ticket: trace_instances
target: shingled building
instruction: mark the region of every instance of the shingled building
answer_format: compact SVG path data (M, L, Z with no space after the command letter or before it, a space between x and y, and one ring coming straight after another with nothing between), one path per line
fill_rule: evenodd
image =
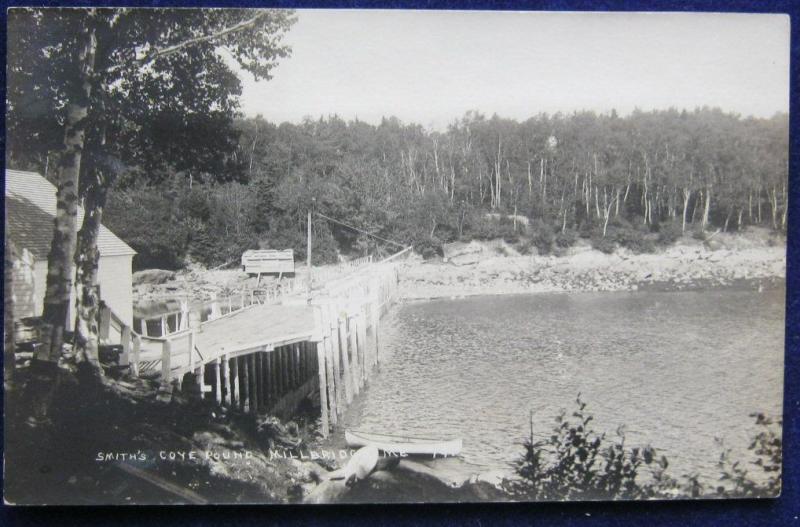
M13 243L17 253L17 259L14 263L14 320L42 315L47 271L47 261L53 234L53 224L56 211L56 187L37 173L12 170L6 170L5 203L6 207L8 236ZM133 313L132 300L132 261L135 251L105 227L101 226L98 242L100 256L98 269L101 298L126 324L132 324ZM83 221L83 208L78 209L78 226ZM70 321L74 321L74 304L70 309Z

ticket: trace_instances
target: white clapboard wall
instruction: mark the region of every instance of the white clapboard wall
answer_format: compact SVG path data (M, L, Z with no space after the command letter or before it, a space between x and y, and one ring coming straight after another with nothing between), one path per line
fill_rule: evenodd
M295 272L293 249L287 249L285 250L248 250L243 253L241 261L244 272L251 274L264 274L273 273L277 274L281 273L286 274Z

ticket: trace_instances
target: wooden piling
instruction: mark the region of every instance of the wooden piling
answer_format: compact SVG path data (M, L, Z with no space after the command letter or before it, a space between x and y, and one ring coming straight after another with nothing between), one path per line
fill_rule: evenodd
M275 357L276 353L275 349L268 352L268 363L269 367L268 378L268 390L270 402L270 408L273 406L276 400L276 385L275 381L276 377L276 362Z
M329 304L328 309L329 316L327 328L329 332L329 339L333 361L333 371L337 413L341 415L345 401L342 379L338 332L333 319L330 315L331 307Z
M324 438L329 435L329 419L326 376L326 369L324 351L324 346L323 342L317 342L315 348L317 362L319 382L319 387L321 414L321 432Z
M348 346L351 352L351 360L353 368L353 372L352 376L353 382L353 390L355 395L358 395L363 382L361 367L361 361L356 342L357 342L356 327L356 318L352 316L348 316L346 320L347 326L346 330L347 332Z
M124 325L121 330L120 342L122 347L122 353L119 365L122 367L129 366L131 362L131 342L132 334L131 329L128 325Z
M139 376L139 365L141 342L141 336L134 334L132 340L132 346L130 363L130 367L131 375L135 378Z
M233 407L241 407L240 379L239 368L239 357L235 357L230 360L231 373L233 386L232 387L232 403Z
M109 338L110 327L111 317L111 310L105 305L103 305L100 310L99 317L98 338L101 343L107 343Z
M286 357L283 346L275 349L275 357L278 362L278 400L286 393Z
M222 371L224 382L224 404L230 407L232 404L231 381L230 368L230 362L229 355L225 354L222 361Z
M343 325L339 310L337 310L336 317L336 324L337 328L335 337L339 340L339 347L341 352L344 388L346 401L348 405L353 401L353 381L348 346L346 319L345 317Z
M168 340L164 340L162 346L162 361L161 384L163 388L169 389L171 380L171 342Z
M243 373L242 378L242 399L243 409L246 413L252 411L252 406L250 403L249 369L247 357L243 356L241 359L242 365L241 363Z
M358 344L362 357L363 369L362 374L365 382L368 378L372 363L371 360L371 353L367 344L367 328L366 307L362 306L357 315L358 333Z
M266 349L260 353L261 357L261 373L260 377L262 389L261 391L262 411L268 411L268 405L269 394L268 387L268 352Z
M214 369L215 381L215 399L218 405L222 403L222 394L221 373L220 369L221 362L220 358L216 358L213 365Z
M252 352L249 356L251 373L251 393L250 391L251 399L251 413L257 414L259 410L258 399L258 378L256 366L256 354Z

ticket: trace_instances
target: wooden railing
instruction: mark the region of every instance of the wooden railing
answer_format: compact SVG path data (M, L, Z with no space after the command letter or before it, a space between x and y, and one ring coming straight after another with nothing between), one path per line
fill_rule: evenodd
M142 336L136 332L121 319L106 305L102 303L99 313L99 339L101 345L108 345L113 344L111 337L112 329L116 334L122 349L119 361L119 367L130 367L130 372L132 376L139 377L139 356L142 345Z
M337 279L359 271L373 263L373 255L369 255L333 265L312 269L312 288L320 288L333 279Z
M181 309L161 313L157 315L144 317L137 317L134 324L138 326L140 333L144 336L162 338L187 328L191 312L197 313L200 322L211 320L234 313L251 306L276 303L302 289L298 282L294 279L286 279L279 286L268 288L262 288L244 289L239 293L205 302L200 305L190 306L187 301ZM152 327L156 327L158 331L151 331Z

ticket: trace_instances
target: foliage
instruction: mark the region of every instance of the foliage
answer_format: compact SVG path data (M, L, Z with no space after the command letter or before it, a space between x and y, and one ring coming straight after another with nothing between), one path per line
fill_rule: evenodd
M617 245L612 237L604 237L598 233L592 235L591 240L591 245L593 249L600 251L606 254L611 254L617 249Z
M750 463L768 476L755 481L739 462L731 462L731 450L724 451L720 458L720 485L715 489L706 488L697 474L687 474L679 481L668 474L669 463L665 455L658 456L652 447L629 447L625 445L624 428L618 429L613 440L605 433L597 433L592 426L593 416L587 411L586 406L578 394L575 410L570 414L563 412L557 417L552 433L545 439L535 439L532 427L530 437L523 442L523 455L515 462L515 477L503 481L502 489L515 500L614 500L719 496L726 497L776 497L780 492L780 478L782 458L781 421L759 414L752 415L761 429L748 447L755 457Z
M531 227L531 243L537 248L539 255L546 255L552 252L554 243L556 239L552 228L549 224L540 221L534 223Z
M649 228L679 222L685 213L690 230L701 221L706 198L710 205L708 228L762 224L784 229L788 198L788 117L781 114L769 119L744 118L706 107L690 111L636 111L627 117L589 112L535 116L521 122L469 112L440 133L390 117L375 125L334 116L295 123L272 123L259 116L245 119L237 115L238 80L209 45L152 61L153 74L141 74L142 67L125 66L101 78L108 93L104 115L114 117L91 130L106 129L105 153L119 159L123 169L117 188L197 189L216 196L231 182L240 182L248 188L247 233L227 234L226 221L210 220L211 211L196 210L202 203L189 204L175 212L181 222L199 218L206 226L208 250L228 255L267 238L271 246L302 247L304 216L309 209L353 225L358 231L330 223L319 231L333 245L320 251L329 258L337 251L356 256L393 247L379 238L426 248L428 256L440 252L438 245L460 239L501 239L526 246L525 235L542 254L572 245L575 231L606 253L618 244L643 253L654 249L649 236L613 226L624 219ZM8 164L41 170L53 165L52 151L61 139L59 98L39 100L67 64L56 63L39 53L41 46L68 33L64 28L46 35L44 20L21 10L10 27L10 38L19 39L21 52L9 57ZM162 21L155 14L137 18L131 10L122 12L119 42L160 40L164 26L175 25L179 33L216 27L252 13L240 9L205 18L191 9L183 18L172 12ZM259 31L276 35L257 45L256 54L264 74L289 52L279 38L293 20L290 12L274 11ZM535 227L527 234L507 218L512 214L525 215L553 228ZM130 58L130 51L113 39L114 59ZM249 64L248 48L250 39L235 57ZM604 238L596 233L608 218L609 232ZM164 86L174 81L185 90ZM663 234L659 244L672 237Z
M663 246L667 246L674 243L682 237L682 229L680 224L676 221L667 221L659 224L658 227L658 234L657 243Z
M750 415L755 419L755 423L759 427L759 431L748 446L748 450L755 458L748 463L766 476L766 482L760 483L751 479L750 472L741 461L735 461L731 459L731 450L727 449L722 452L719 463L720 473L720 483L716 489L717 494L724 497L776 497L780 495L781 486L782 453L783 447L781 435L782 420L769 417L761 413L755 413Z
M653 240L649 238L645 232L627 223L621 222L610 228L608 234L618 245L628 249L635 253L650 253L655 251L655 245Z
M558 233L555 238L555 242L557 246L562 249L566 249L573 246L577 242L578 238L578 234L575 230L571 229L566 229Z
M607 440L606 435L595 432L591 425L593 418L586 410L586 404L578 397L576 401L577 407L570 415L562 412L556 419L556 424L550 437L544 440L535 440L533 434L524 444L524 454L515 467L518 478L504 481L504 489L515 498L525 500L559 500L590 499L594 500L637 499L652 497L652 488L641 483L638 479L641 469L651 466L665 469L667 465L666 458L656 462L653 448L626 447L622 431L618 431L618 438L613 441Z

